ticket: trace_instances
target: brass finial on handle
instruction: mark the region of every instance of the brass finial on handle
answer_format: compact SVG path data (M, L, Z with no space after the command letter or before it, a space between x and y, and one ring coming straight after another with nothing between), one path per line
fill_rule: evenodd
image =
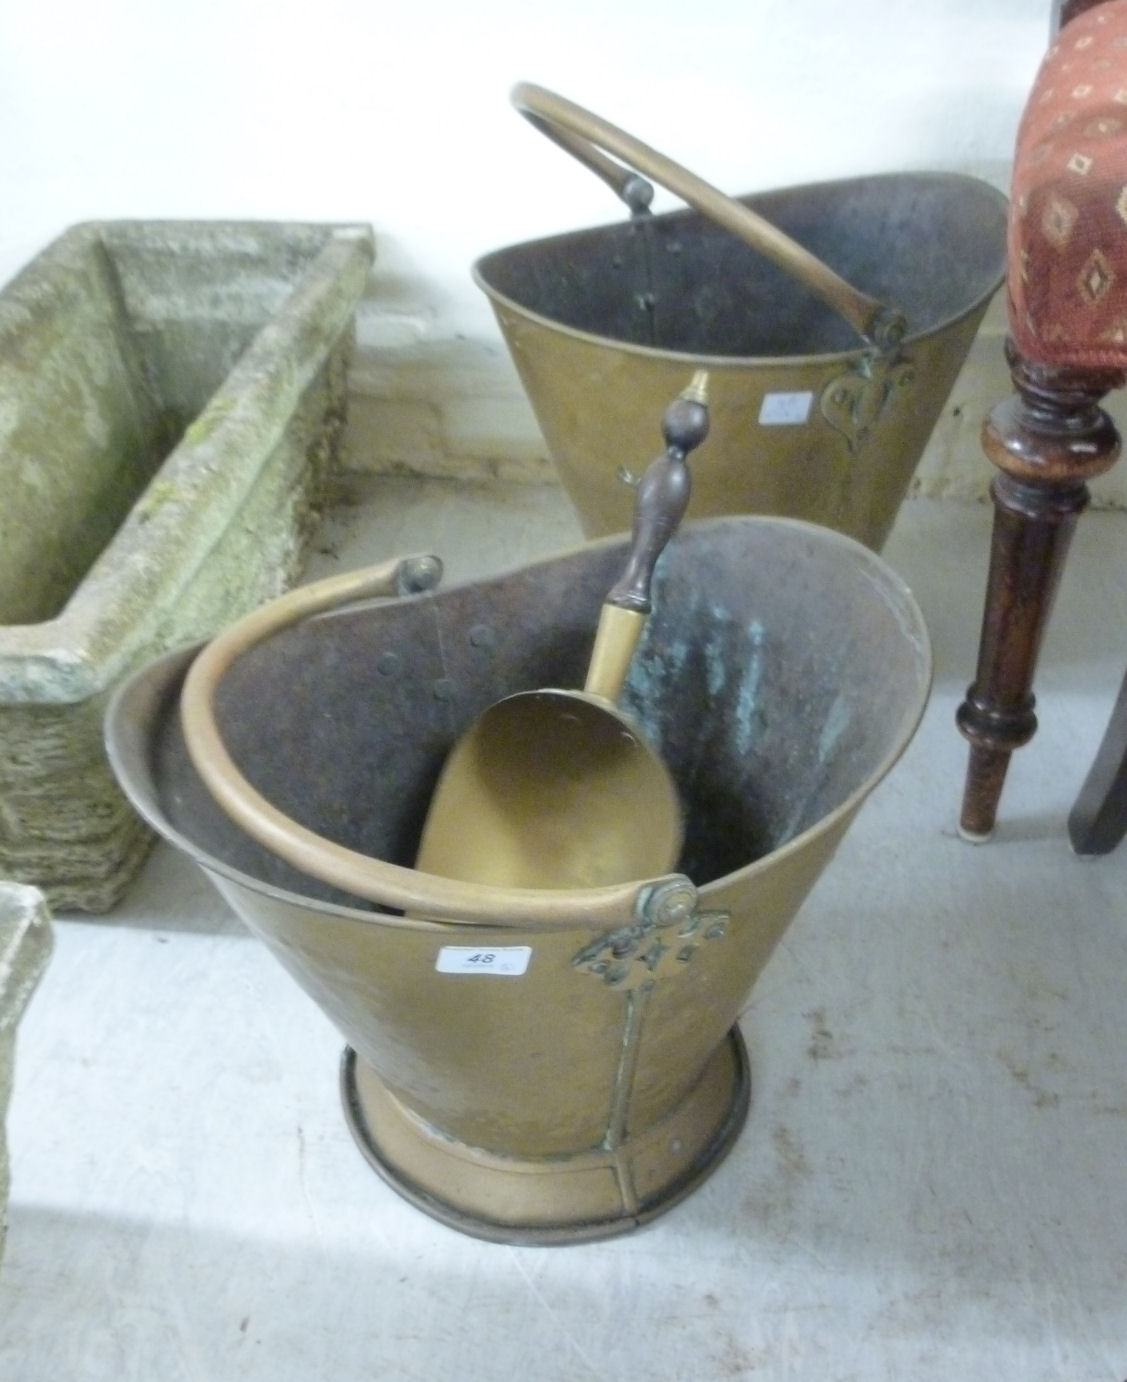
M689 384L678 397L682 399L698 403L707 406L708 400L709 372L706 368L695 371Z

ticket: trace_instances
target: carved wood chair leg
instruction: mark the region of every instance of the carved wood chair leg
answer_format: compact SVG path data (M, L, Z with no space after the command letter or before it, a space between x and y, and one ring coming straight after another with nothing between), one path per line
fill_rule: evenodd
M959 831L973 841L990 837L1011 754L1031 739L1036 729L1032 684L1042 640L1077 518L1089 501L1086 481L1113 465L1120 446L1115 426L1097 404L1122 375L1107 371L1077 371L1035 365L1011 353L1011 368L1018 393L995 409L984 427L983 444L988 456L1001 469L991 488L996 510L977 675L957 713L957 724L971 746Z
M1069 817L1068 826L1071 843L1076 853L1085 856L1106 854L1113 850L1127 833L1127 676L1125 676L1099 750Z
M977 675L957 713L957 724L971 746L959 831L970 840L986 839L992 832L1011 754L1031 740L1037 727L1032 686L1041 644L1077 518L1089 500L1086 485L1055 487L1024 484L1002 473L991 486L996 511Z

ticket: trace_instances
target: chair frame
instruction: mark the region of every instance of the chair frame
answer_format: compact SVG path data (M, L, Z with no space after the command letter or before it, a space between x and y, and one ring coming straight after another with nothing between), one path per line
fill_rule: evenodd
M1041 645L1076 523L1089 501L1088 482L1109 469L1119 457L1121 442L1116 425L1100 405L1108 393L1127 384L1127 372L1118 369L1062 367L1023 357L1009 341L1006 353L1016 392L993 409L983 427L983 450L999 471L990 488L995 514L977 672L955 719L971 747L960 820L960 833L977 842L991 836L1011 754L1031 740L1037 727L1032 686ZM1074 848L1082 854L1108 852L1127 832L1127 677L1102 746L1070 817L1069 830ZM1102 0L1056 0L1053 24L1061 27Z

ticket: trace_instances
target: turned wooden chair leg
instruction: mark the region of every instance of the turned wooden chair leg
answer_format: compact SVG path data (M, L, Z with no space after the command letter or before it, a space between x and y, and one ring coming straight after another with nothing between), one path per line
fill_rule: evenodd
M1088 501L1087 481L1111 467L1119 453L1119 437L1114 425L1099 406L1100 398L1123 381L1122 372L1041 367L1010 352L1010 365L1017 393L993 411L982 432L985 452L1000 471L992 487L995 521L977 673L955 718L971 747L959 829L967 839L985 840L992 832L1011 754L1031 739L1037 727L1032 686L1041 644L1076 521Z
M967 839L984 840L991 834L1011 755L1031 739L1037 727L1032 686L1041 643L1077 517L1089 500L1084 484L1064 487L1024 484L1003 473L991 485L995 511L991 555L977 673L956 716L958 727L971 744L959 829Z

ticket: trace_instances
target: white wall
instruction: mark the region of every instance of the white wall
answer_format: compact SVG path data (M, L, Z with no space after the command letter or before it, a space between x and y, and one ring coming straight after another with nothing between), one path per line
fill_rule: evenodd
M426 0L392 6L365 0L108 0L11 1L0 14L0 188L0 281L69 223L99 217L241 217L365 220L378 231L380 264L362 322L363 356L357 373L359 462L456 467L494 455L517 469L533 462L538 443L484 301L468 276L478 254L536 234L615 219L621 211L608 191L523 122L508 106L507 90L519 78L541 82L596 110L733 193L861 171L931 167L975 172L1005 188L1017 116L1048 37L1049 0L705 0L576 0L550 7L528 0Z

